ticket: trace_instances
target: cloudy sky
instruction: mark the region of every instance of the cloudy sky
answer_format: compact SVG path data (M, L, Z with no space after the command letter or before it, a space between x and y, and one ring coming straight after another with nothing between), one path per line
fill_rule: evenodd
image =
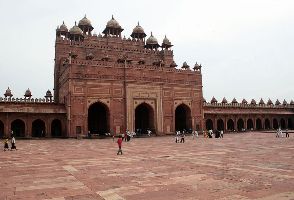
M0 51L0 91L2 96L9 85L15 97L22 97L26 89L30 88L34 97L43 97L47 89L53 90L54 45L55 39L55 29L64 20L68 28L72 27L75 21L79 21L85 14L91 20L97 34L102 31L112 14L124 29L123 35L129 36L138 21L149 37L151 30L154 36L161 42L165 34L174 45L175 60L180 66L185 60L191 67L197 62L203 64L203 90L204 96L208 101L214 96L220 101L224 96L230 101L235 97L240 102L244 97L248 100L254 98L258 100L262 97L265 101L269 98L291 101L294 97L294 0L167 0L123 0L102 1L98 0L43 1L31 0L13 1L0 0L0 11L1 27L0 38L1 42Z

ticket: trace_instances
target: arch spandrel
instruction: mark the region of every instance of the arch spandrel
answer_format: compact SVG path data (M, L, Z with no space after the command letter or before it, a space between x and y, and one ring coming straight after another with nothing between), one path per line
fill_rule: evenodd
M134 103L134 109L135 111L137 107L144 103L150 106L153 110L154 112L156 109L155 104L155 100L140 100L142 99L136 100L135 98Z
M87 109L89 109L91 105L95 104L96 103L101 103L105 105L109 110L110 106L110 99L88 99L87 102Z

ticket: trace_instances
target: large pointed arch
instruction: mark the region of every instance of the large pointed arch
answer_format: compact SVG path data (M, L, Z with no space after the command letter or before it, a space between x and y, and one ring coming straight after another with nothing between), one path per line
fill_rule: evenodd
M230 118L227 122L227 130L230 131L234 131L235 127L234 129L234 121L231 119Z
M60 120L58 119L54 119L53 121L52 119L51 126L51 137L61 137L62 135L62 124Z
M97 102L90 105L90 107L88 109L88 130L93 134L98 134L103 135L110 132L110 119L109 121L110 116L109 109L107 105L101 102Z
M138 134L145 134L149 133L146 131L150 130L153 132L151 133L156 133L155 126L154 113L154 109L148 104L144 102L140 104L135 108L135 129Z
M191 115L191 111L190 107L189 107L185 104L181 104L177 106L175 110L175 130L178 131L183 131L185 129L187 131L191 129L192 128Z
M17 137L25 137L25 125L24 121L21 120L21 119L18 119L14 120L11 124L11 129L13 132L16 138Z
M35 119L37 120L33 121L32 126L32 137L45 137L45 133L46 135L45 130L46 130L45 123L44 121L40 119Z
M284 118L281 118L280 121L280 125L281 129L286 129L286 123Z
M237 127L238 131L242 131L244 128L244 123L243 119L238 119L237 123Z
M257 118L256 121L256 130L261 130L262 128L262 122L260 118Z
M217 130L222 131L220 130L224 130L224 121L222 119L218 119L217 122Z
M248 119L247 122L247 130L253 130L254 128L253 120L252 119Z
M271 128L270 124L270 120L267 118L266 117L265 122L264 128L266 129L270 129Z
M275 117L273 120L273 129L278 129L279 128L279 124L277 119Z
M214 129L213 122L211 119L207 119L206 122L206 130L213 130Z

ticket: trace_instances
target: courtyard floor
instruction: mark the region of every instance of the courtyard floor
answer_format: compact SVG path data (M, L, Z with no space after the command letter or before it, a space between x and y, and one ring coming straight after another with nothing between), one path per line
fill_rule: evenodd
M79 200L92 200L96 199L113 200L195 200L199 199L204 200L214 199L221 200L249 200L253 199L264 200L294 200L294 134L290 134L290 138L275 138L275 133L256 133L227 134L223 139L211 139L200 137L194 140L189 135L184 143L175 143L173 136L167 137L136 138L123 144L123 155L116 155L118 145L110 139L84 139L80 140L72 139L23 140L16 140L18 151L0 151L0 200L13 199L39 199L66 200L70 199Z

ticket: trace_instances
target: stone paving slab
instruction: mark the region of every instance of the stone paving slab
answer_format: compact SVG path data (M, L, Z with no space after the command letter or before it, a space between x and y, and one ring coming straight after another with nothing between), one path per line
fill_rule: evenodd
M290 138L275 138L275 133L256 133L228 134L222 139L211 139L200 137L194 140L187 136L184 144L174 142L174 137L163 137L135 138L128 142L123 142L123 155L116 155L118 145L110 139L77 140L73 139L25 140L17 140L18 151L0 151L0 200L21 199L71 200L145 200L180 200L208 200L212 199L225 200L294 200L294 138L292 134Z

